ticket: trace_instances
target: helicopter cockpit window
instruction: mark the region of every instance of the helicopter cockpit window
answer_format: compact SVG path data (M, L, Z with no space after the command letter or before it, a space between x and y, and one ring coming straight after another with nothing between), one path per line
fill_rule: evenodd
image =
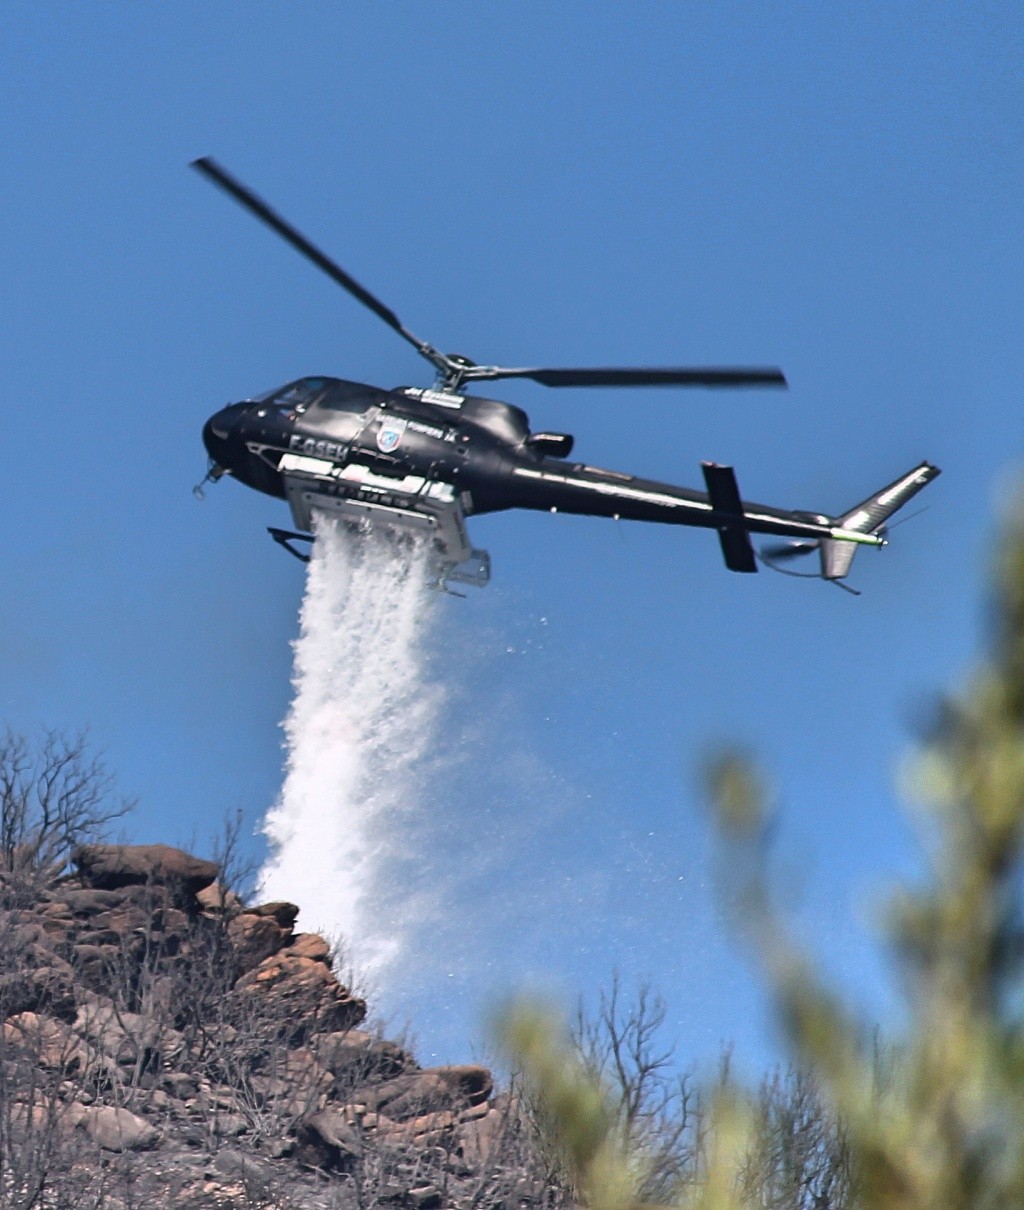
M318 407L329 411L362 412L375 403L381 395L380 389L368 385L336 379L329 388L317 402Z
M265 401L283 409L291 411L304 411L322 395L325 389L332 380L325 377L309 377L297 381L270 394Z

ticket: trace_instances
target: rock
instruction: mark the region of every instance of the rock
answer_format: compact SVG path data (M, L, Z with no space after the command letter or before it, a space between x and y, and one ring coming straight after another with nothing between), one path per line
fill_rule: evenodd
M247 1088L255 1104L267 1114L295 1118L311 1113L322 1107L334 1082L332 1074L323 1067L308 1049L283 1050L277 1047L265 1064L265 1070L252 1073L247 1079Z
M72 1029L65 1023L27 1010L11 1017L3 1024L2 1035L6 1044L16 1048L44 1069L59 1070L68 1075L75 1074L84 1064L85 1056L79 1041Z
M319 1093L315 1084L298 1085L287 1078L256 1073L250 1077L248 1082L254 1102L262 1109L286 1115L308 1113L318 1108Z
M288 932L292 931L300 909L294 904L283 901L274 901L244 909L245 914L271 917L276 920L280 927Z
M81 1036L88 1039L97 1049L119 1063L133 1065L140 1062L144 1069L157 1070L164 1058L180 1053L184 1045L182 1037L173 1029L143 1014L136 1014L120 1008L111 999L83 990L74 1025Z
M350 1030L322 1035L316 1039L315 1049L319 1061L338 1078L346 1083L375 1077L398 1075L416 1066L412 1057L396 1044L359 1029Z
M167 886L155 881L148 881L142 883L124 886L117 893L123 902L133 904L147 913L154 914L162 909L172 907L172 896ZM193 906L188 904L188 909Z
M0 1000L7 1015L14 1015L21 1012L44 1012L53 1017L65 1020L73 1019L75 1011L75 977L71 966L53 953L44 956L47 964L33 967L31 955L24 956L22 969L0 973Z
M517 1177L532 1171L526 1154L519 1172L504 1164L508 1111L491 1106L491 1074L481 1066L419 1069L411 1054L373 1032L357 1028L366 1005L339 982L330 964L330 941L315 933L295 933L296 905L277 902L246 909L215 883L216 867L164 846L87 846L75 853L81 873L6 895L0 906L0 927L11 955L0 975L0 1082L8 1091L8 1124L14 1131L60 1129L73 1161L73 1197L110 1201L109 1210L171 1205L180 1210L223 1210L242 1205L347 1205L356 1170L376 1203L404 1210L514 1205L508 1196ZM47 1192L63 1198L62 1174Z
M87 887L110 890L141 884L156 883L168 887L180 906L191 907L195 902L195 894L218 878L219 868L215 863L194 857L178 849L165 845L115 845L95 844L77 846L72 854L72 862L78 867L83 882Z
M242 1115L235 1113L218 1113L213 1120L212 1128L215 1135L222 1138L236 1138L246 1133L249 1128L248 1122Z
M157 908L153 913L151 921L152 928L158 932L165 934L173 933L188 934L192 928L192 919L187 913L172 907Z
M19 914L23 922L14 924L5 929L3 940L6 949L24 951L29 950L47 952L51 949L50 940L45 930L40 922L35 920L23 920L23 914Z
M90 941L94 944L101 944L91 934L99 932L110 934L109 942L116 943L137 929L149 930L153 928L153 915L132 904L122 902L118 907L96 914L88 920L88 935L82 933L82 939Z
M400 1120L380 1115L376 1118L378 1132L392 1138L402 1138L431 1145L440 1139L444 1133L453 1129L456 1124L456 1115L449 1110L440 1110Z
M244 973L254 969L265 959L277 953L286 943L289 936L273 917L241 914L229 921L227 928L229 938L238 960L240 972Z
M479 1105L487 1101L493 1092L493 1078L489 1069L478 1065L451 1065L427 1070L431 1070L447 1084L457 1099L463 1099L471 1106Z
M295 1140L290 1138L283 1138L265 1137L258 1140L258 1145L262 1154L272 1159L280 1159L292 1155L295 1149Z
M60 915L44 916L41 920L41 926L51 946L57 947L66 952L68 948L68 942L76 931L75 921L68 912L67 916Z
M306 958L330 965L330 946L326 939L318 934L310 933L303 933L295 936L288 947L289 954Z
M317 1032L336 1032L359 1023L365 1017L366 1007L364 1000L353 997L338 981L331 970L322 963L292 955L286 950L266 959L237 981L236 989L244 995L262 997L261 1011L278 1019L281 1036L300 1041Z
M259 1161L237 1151L221 1150L216 1155L213 1162L214 1168L223 1175L242 1179L248 1186L256 1186L266 1180L266 1173L263 1165Z
M110 987L115 980L122 956L121 952L117 946L99 945L84 943L72 946L71 964L81 983L88 989L98 992Z
M242 903L237 894L225 888L218 880L196 893L196 899L201 908L206 912L212 914L223 914L233 915L242 910Z
M325 1109L309 1116L300 1123L297 1132L300 1147L304 1152L314 1152L313 1163L329 1169L345 1168L362 1155L362 1144L357 1132L347 1120L344 1112L332 1109Z
M60 1123L62 1115L60 1105L37 1093L28 1100L14 1103L6 1108L5 1135L16 1134L22 1131L37 1133L48 1131L51 1127Z
M402 1121L419 1116L427 1112L466 1104L473 1105L486 1101L493 1089L493 1080L488 1069L474 1065L433 1068L398 1076L372 1089L367 1096L367 1106L373 1110L384 1111L393 1120Z
M471 1166L481 1167L487 1164L494 1149L499 1143L508 1125L507 1111L490 1106L482 1116L460 1121L458 1132L462 1153Z
M63 904L75 918L86 918L118 908L125 902L123 896L115 892L98 889L69 887L60 889L58 903Z
M198 1092L198 1078L185 1072L169 1072L162 1075L161 1084L165 1091L176 1100L185 1101L196 1096Z
M103 1149L117 1152L147 1150L155 1146L160 1140L160 1133L145 1121L125 1109L109 1106L86 1108L76 1124Z

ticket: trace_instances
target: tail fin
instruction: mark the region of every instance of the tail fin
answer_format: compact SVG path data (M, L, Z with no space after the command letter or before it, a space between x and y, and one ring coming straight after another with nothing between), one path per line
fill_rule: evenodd
M850 538L839 537L823 540L820 545L821 572L823 579L840 580L848 574L858 547L857 539L852 535L879 535L887 520L941 472L929 462L924 462L834 520L837 528L851 534Z

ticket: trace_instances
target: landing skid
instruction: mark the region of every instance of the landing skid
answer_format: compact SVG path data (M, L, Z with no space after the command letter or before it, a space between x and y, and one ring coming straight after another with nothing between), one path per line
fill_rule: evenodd
M306 564L310 562L310 555L295 548L291 543L299 541L311 544L314 540L313 535L284 530L268 526L267 531L275 542L300 561Z

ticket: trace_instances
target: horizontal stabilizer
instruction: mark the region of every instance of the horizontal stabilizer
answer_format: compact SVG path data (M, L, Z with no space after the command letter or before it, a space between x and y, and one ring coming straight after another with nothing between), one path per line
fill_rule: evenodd
M733 467L703 461L702 467L709 498L714 513L723 519L717 528L723 555L727 568L737 572L752 573L757 571L756 558L744 520L743 507Z

